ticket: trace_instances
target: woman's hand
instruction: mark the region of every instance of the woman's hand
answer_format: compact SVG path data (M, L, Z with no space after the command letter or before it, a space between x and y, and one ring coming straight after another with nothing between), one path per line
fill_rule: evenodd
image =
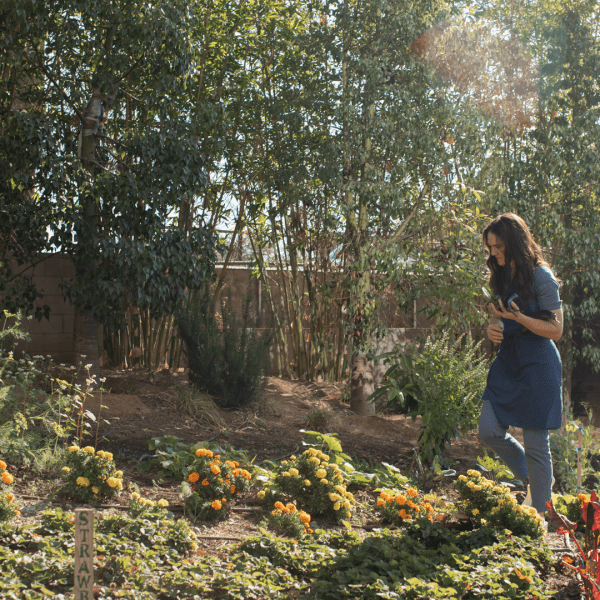
M504 338L502 331L499 326L491 324L487 326L487 333L488 339L494 343L500 344Z
M513 312L505 308L501 300L497 300L500 307L500 310L492 303L489 305L493 312L493 317L514 320L518 321L521 316L521 312L519 308L514 301L510 304L514 311Z

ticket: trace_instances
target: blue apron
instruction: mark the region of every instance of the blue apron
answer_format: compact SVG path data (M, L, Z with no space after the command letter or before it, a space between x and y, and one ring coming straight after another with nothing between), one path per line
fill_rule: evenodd
M557 429L561 427L562 419L562 363L556 346L552 340L537 335L528 330L526 334L521 332L522 325L514 320L502 319L504 326L504 338L489 372L483 399L490 401L498 422L502 425L530 429ZM525 316L530 316L539 309L538 302L529 302L525 305L517 300L517 304Z

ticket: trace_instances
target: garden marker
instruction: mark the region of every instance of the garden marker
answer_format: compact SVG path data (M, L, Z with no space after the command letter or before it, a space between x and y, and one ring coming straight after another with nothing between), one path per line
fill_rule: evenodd
M74 597L75 600L93 600L93 509L79 508L75 510L75 544Z

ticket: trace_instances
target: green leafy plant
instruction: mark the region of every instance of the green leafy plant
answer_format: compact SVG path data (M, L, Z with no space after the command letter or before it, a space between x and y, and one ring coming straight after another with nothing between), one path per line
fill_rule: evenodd
M116 469L112 453L101 450L97 452L90 446L82 448L74 445L68 448L67 465L62 470L64 476L66 489L78 500L91 504L113 497L123 489L123 472Z
M543 520L538 514L535 508L519 505L508 487L494 482L482 476L480 472L472 469L465 475L460 475L454 484L462 499L461 509L479 525L487 525L501 529L509 529L516 535L527 535L535 538L543 536L542 524Z
M483 449L483 455L479 456L477 460L479 466L488 476L488 478L498 482L503 479L514 479L514 475L499 457L489 454L487 450Z
M262 387L265 373L268 373L269 348L270 338L267 334L259 337L250 327L250 295L244 298L241 320L237 316L232 306L231 298L224 301L222 307L222 323L218 322L215 311L215 302L210 291L210 286L206 284L203 291L191 299L190 303L178 315L178 327L187 355L190 381L201 390L205 391L213 397L216 403L223 407L235 407L247 404L257 399Z
M7 464L2 460L0 460L0 523L7 522L16 515L20 514L14 502L15 499L12 493L12 488L10 487L14 480L13 476L7 471Z
M197 448L194 453L194 460L187 466L187 480L184 484L185 510L196 518L213 519L224 518L229 514L232 498L248 490L251 484L252 476L250 472L240 467L238 461L226 460L222 461L220 455L207 448Z
M350 517L355 500L353 494L347 491L346 486L347 477L339 466L330 462L330 456L315 448L310 447L299 456L292 455L289 460L282 461L269 476L263 478L263 489L258 492L258 496L267 506L271 506L276 500L295 503L299 509L303 510L314 516L324 516L339 520Z
M556 511L577 525L577 527L581 532L585 527L585 522L583 518L582 508L584 502L590 502L590 494L579 493L577 496L570 494L561 495L557 494L552 494L552 502Z
M290 503L286 505L279 501L274 503L274 508L268 515L266 519L267 527L276 534L291 537L298 539L309 533L315 533L310 527L311 516L307 513L303 511L299 511L294 504Z
M585 483L596 476L596 472L591 463L591 458L598 450L598 443L593 434L593 416L590 408L586 407L588 425L584 426L580 419L574 420L571 412L568 413L565 427L559 430L552 431L550 435L550 442L552 450L553 470L557 483L562 490L570 493L592 491ZM577 464L578 452L580 453L581 469L581 490L577 489L578 485Z
M422 425L418 440L419 454L424 461L432 464L437 456L441 462L447 445L466 431L475 427L487 375L488 361L478 354L481 342L474 343L470 336L461 336L452 343L447 331L437 341L429 337L421 348L415 347L410 352L405 348L399 348L393 352L375 357L391 364L385 374L383 382L369 399L392 408L415 419L421 415Z

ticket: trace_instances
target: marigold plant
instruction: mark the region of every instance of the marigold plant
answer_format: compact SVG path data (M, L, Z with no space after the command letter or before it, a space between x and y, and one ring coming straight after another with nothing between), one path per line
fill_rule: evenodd
M268 507L278 500L289 502L293 500L299 508L310 514L332 518L338 520L350 517L355 501L353 494L346 490L346 476L339 466L329 462L329 456L315 448L309 448L298 457L293 456L288 460L280 463L272 480L266 483L263 489L258 492L258 496Z
M460 475L455 483L455 487L459 492L462 498L461 509L478 524L487 525L501 529L509 529L516 535L528 535L535 538L543 535L542 523L543 519L538 514L535 508L519 505L507 486L500 485L482 476L480 472L475 470L469 470L466 475Z
M290 503L286 505L279 501L274 503L274 508L267 517L266 522L268 528L278 535L292 537L297 539L314 532L310 525L311 515L303 511L299 511L294 504Z
M14 480L13 476L7 471L7 463L0 459L0 523L7 522L20 513L15 504L15 498L10 487Z
M74 445L68 448L67 465L62 468L66 487L76 499L82 502L92 504L112 497L121 492L123 488L123 472L116 469L112 453L101 450L97 452L90 446L83 448Z
M187 466L185 488L186 494L185 509L196 518L211 519L218 519L226 517L230 511L231 501L234 497L248 490L252 481L252 475L248 470L241 468L238 462L233 460L221 460L221 456L206 448L199 448L194 451L195 459Z
M435 515L435 505L436 497L432 495L421 496L415 488L411 487L402 491L381 491L376 503L377 503L383 523L390 523L398 526L421 519L427 519L433 522Z

